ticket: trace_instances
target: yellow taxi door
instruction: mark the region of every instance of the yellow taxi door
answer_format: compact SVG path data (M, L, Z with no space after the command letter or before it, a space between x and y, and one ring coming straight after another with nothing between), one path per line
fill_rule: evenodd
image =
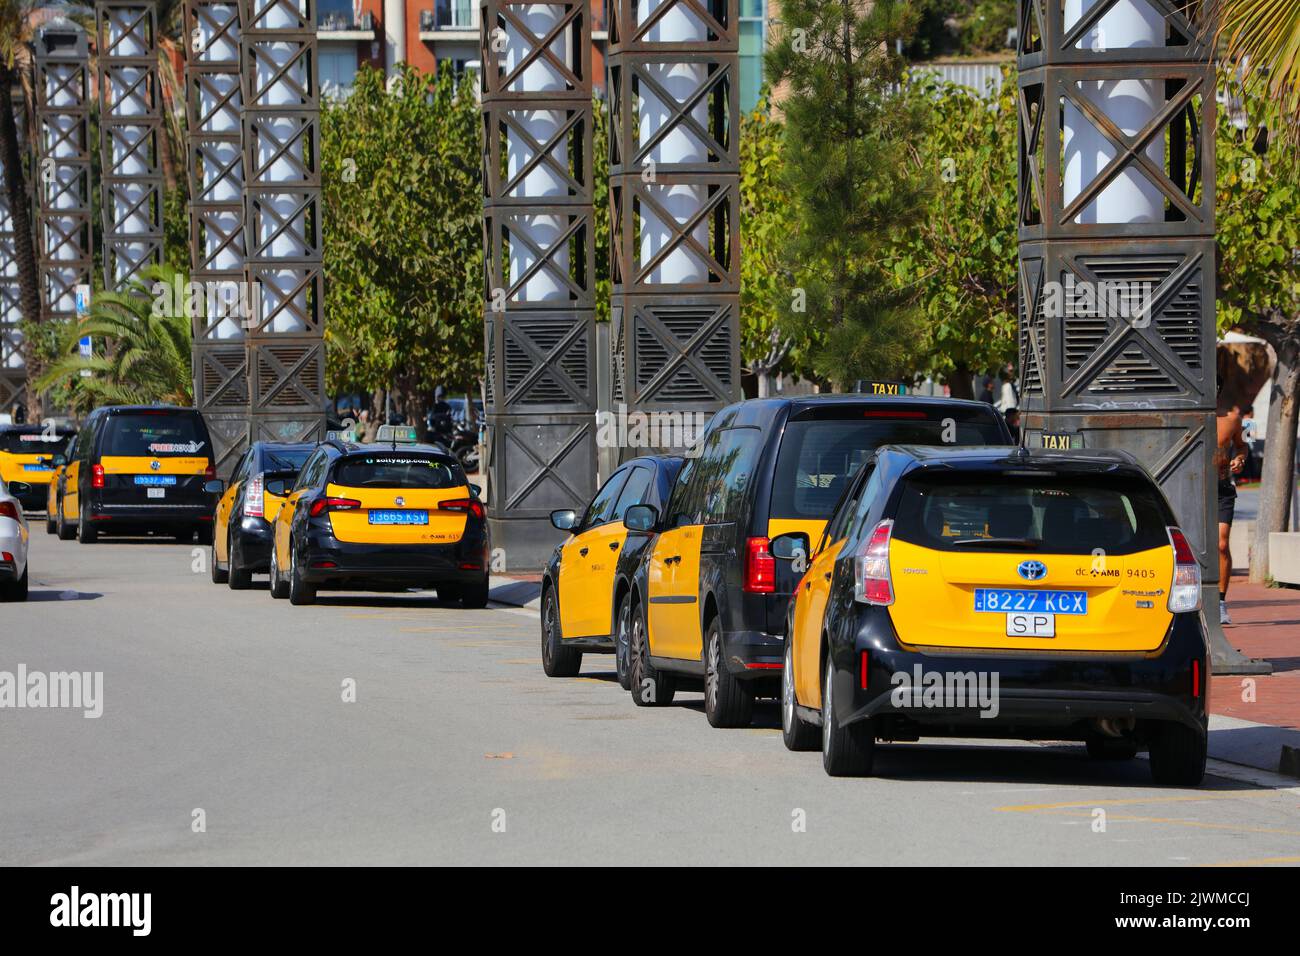
M273 546L275 550L276 563L282 575L286 572L290 565L289 558L289 549L290 531L294 513L298 502L305 492L301 488L294 491L287 497L274 518L274 529Z
M83 462L79 460L74 460L69 462L65 471L62 511L65 520L74 521L78 518L79 510L79 483L81 470Z
M820 644L821 631L834 565L843 544L842 539L825 548L812 560L799 586L793 613L793 653L795 688L798 701L805 706L820 707Z
M600 562L599 548L607 548L608 535L607 528L620 492L626 480L628 469L624 468L616 471L601 488L590 504L577 531L561 549L559 588L561 634L564 639L609 634L608 624L600 621L608 612L608 585L603 595L593 567Z
M215 511L214 519L213 542L217 560L224 562L229 561L228 546L228 529L234 503L242 482L238 479L241 469L236 469L230 484L219 499Z
M702 650L699 599L700 550L703 525L692 524L662 532L657 542L648 569L649 613L649 636L652 655L696 661L701 660Z

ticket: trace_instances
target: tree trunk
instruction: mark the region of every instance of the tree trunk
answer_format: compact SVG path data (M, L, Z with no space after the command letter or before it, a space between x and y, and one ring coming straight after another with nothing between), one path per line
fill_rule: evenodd
M373 442L379 425L385 423L384 417L385 409L385 391L379 387L371 392L368 420L362 432L362 440L366 442Z
M957 362L952 375L948 377L947 383L951 397L957 399L974 399L972 376L966 362Z
M1249 567L1249 581L1264 584L1269 574L1268 546L1270 532L1287 530L1294 479L1297 426L1300 410L1296 388L1300 385L1300 341L1288 336L1273 341L1277 362L1270 391L1267 434L1254 539Z
M41 306L39 280L31 210L14 112L12 90L16 77L13 69L0 60L0 154L3 158L5 181L14 235L14 250L19 290L19 302L24 322L32 329L41 323ZM42 397L30 383L41 375L43 367L38 349L39 337L28 333L24 338L22 351L28 385L26 392L28 422L40 422L46 417Z

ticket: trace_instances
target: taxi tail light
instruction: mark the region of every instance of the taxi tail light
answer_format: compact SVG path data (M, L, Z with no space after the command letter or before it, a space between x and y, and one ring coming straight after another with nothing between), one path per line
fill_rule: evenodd
M867 691L869 684L869 651L863 650L860 655L860 688Z
M482 502L475 498L447 500L440 502L437 507L438 510L466 513L483 520L485 512Z
M749 537L747 541L743 591L749 593L775 593L775 559L769 550L770 542L769 537Z
M0 517L6 517L17 521L18 517L17 506L12 502L4 501L0 503Z
M214 464L208 464L204 471L204 478L207 480L211 480L216 478L216 472Z
M328 497L315 500L310 507L309 514L313 518L327 511L349 511L361 508L361 502L355 499L335 497Z
M855 576L854 598L857 602L875 605L891 605L894 599L889 568L889 548L893 525L893 519L884 519L875 526L865 544L854 557Z
M1190 612L1199 610L1201 606L1201 576L1199 564L1184 534L1179 528L1170 526L1167 530L1175 560L1174 571L1167 604L1168 610L1172 613Z
M92 488L101 489L105 488L105 472L104 467L100 464L93 464L91 470L91 482Z
M264 517L264 476L261 472L250 478L248 483L243 511L244 515L250 517Z
M12 564L16 563L13 556L10 552L0 552L0 562L7 564ZM0 515L5 513L4 509L7 504L11 508L13 507L7 503L0 503Z

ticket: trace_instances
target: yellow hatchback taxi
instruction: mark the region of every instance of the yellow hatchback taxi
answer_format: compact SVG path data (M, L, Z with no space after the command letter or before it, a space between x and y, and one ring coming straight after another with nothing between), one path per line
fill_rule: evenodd
M29 425L0 425L0 482L17 483L30 489L16 496L26 512L39 511L47 508L50 483L56 473L55 458L65 452L76 433L75 429L65 427Z
M874 455L845 490L819 542L795 532L773 540L773 553L800 561L812 554L790 607L782 693L782 730L787 747L794 750L822 748L825 770L834 776L870 773L876 740L904 741L933 736L992 737L1085 741L1091 757L1124 760L1147 748L1156 782L1190 786L1200 783L1206 762L1208 669L1199 565L1168 504L1150 476L1130 456L1118 451L1042 451L891 446Z
M375 443L361 444L330 436L308 458L272 521L274 535L269 568L272 595L298 605L314 603L318 588L389 590L414 587L436 589L441 601L458 601L465 607L481 608L487 604L490 551L485 509L476 486L470 485L458 460L439 446L415 443L414 429L384 425Z

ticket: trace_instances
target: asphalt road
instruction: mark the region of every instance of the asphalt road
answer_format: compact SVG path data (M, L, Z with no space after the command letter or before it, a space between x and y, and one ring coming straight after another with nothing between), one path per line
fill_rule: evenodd
M679 705L657 711L637 710L613 680L609 657L588 657L581 679L548 680L540 670L536 617L522 610L453 610L421 595L324 595L316 607L295 608L258 590L237 593L210 583L198 547L150 541L85 545L58 541L34 527L31 601L0 607L0 671L103 671L103 715L95 720L68 709L0 709L0 864L485 864L522 863L1197 864L1300 860L1300 788L1214 775L1196 792L1155 788L1142 758L1123 764L1092 764L1079 746L907 744L882 748L873 780L833 780L822 773L819 754L789 754L781 744L775 705L762 706L757 729L721 731L707 727L698 694L681 695ZM355 681L356 702L343 701L347 680Z

